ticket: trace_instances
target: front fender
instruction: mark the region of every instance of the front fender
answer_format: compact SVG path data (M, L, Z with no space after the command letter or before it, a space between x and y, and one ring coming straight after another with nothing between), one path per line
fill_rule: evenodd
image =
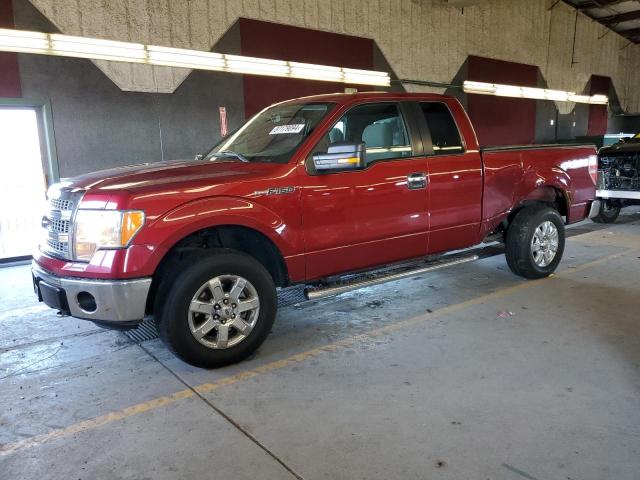
M234 197L212 197L198 200L184 204L162 215L146 226L135 239L134 244L155 245L159 250L167 251L180 240L202 229L224 225L232 225L250 228L263 234L272 241L284 256L294 255L302 251L302 241L300 237L298 225L289 224L275 212L256 202L244 198Z

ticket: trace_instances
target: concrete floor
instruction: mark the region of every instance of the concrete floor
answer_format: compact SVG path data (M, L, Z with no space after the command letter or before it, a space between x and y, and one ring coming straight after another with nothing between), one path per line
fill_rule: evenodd
M562 266L552 278L533 282L513 277L501 256L431 274L282 310L271 335L254 359L213 372L194 368L171 356L157 339L136 345L121 333L99 329L88 322L60 317L34 301L27 265L0 270L0 479L175 479L179 478L302 479L640 479L640 209L627 209L621 222L609 227L586 223L577 228L594 231L569 238Z

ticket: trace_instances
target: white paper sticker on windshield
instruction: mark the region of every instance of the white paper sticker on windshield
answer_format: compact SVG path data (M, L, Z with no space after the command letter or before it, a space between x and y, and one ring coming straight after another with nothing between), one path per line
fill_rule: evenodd
M305 124L291 124L285 125L275 126L269 133L269 135L286 134L295 134L300 133L305 126Z

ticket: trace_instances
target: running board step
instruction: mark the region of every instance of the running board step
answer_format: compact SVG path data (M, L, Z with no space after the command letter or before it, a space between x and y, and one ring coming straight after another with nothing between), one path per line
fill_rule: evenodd
M481 255L475 254L451 256L447 258L443 258L427 263L423 263L418 266L400 271L398 269L379 273L373 273L364 278L314 287L307 287L304 292L305 296L308 300L315 300L337 295L362 288L402 279L429 272L443 268L475 261L479 259Z

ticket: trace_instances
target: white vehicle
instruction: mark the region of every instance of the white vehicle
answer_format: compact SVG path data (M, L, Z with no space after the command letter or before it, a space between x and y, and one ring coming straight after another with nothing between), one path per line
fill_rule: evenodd
M630 205L640 205L640 132L631 137L621 138L619 142L612 145L601 148L599 152L598 181L596 195L602 202L597 216L592 220L599 223L611 223L616 220L622 207Z

